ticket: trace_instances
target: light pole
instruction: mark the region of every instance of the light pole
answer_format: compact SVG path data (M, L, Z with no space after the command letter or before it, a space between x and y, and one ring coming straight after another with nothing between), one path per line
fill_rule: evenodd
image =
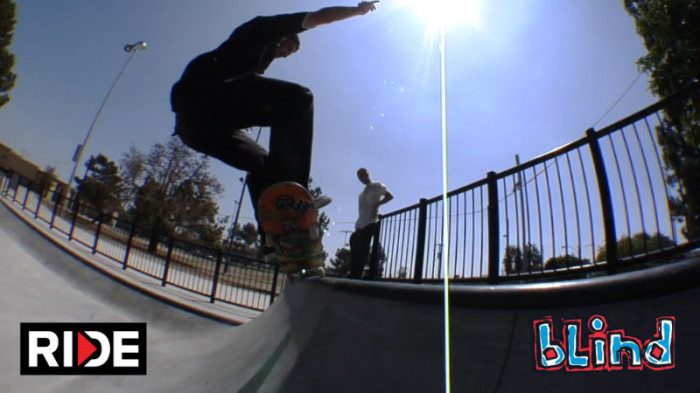
M228 241L229 245L228 250L228 254L232 254L233 245L233 241L235 236L235 233L239 219L241 208L242 202L245 195L245 191L247 184L248 179L248 175L244 178L242 177L238 179L242 184L241 192L238 200L234 202L238 205L237 206L235 216L231 226L230 235Z
M242 183L242 187L240 195L238 201L234 220L232 221L230 236L228 240L229 245L228 249L228 253L232 255L233 244L236 228L239 220L242 202L245 195L245 190L248 183L248 179L249 173L243 178L238 178ZM262 127L259 127L257 135L255 141L258 142L261 134ZM257 203L254 200L253 203Z
M103 110L115 87L131 61L137 52L141 50L145 50L147 46L146 42L142 41L136 42L138 43L125 45L124 50L130 54L130 55L119 73L110 88L91 124L87 134L82 144L79 144L76 148L73 158L74 166L70 175L67 181L67 183L69 190L72 183L83 153L93 132L95 126Z

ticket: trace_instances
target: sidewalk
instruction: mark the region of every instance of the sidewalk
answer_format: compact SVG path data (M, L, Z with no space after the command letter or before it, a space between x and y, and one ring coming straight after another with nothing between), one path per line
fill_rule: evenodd
M231 324L238 325L246 323L258 316L261 312L237 306L222 302L210 303L208 297L180 289L171 285L163 287L160 281L131 269L123 270L121 266L108 258L98 255L93 255L89 249L75 242L71 242L65 237L55 231L51 231L45 222L35 220L32 214L4 198L0 197L0 225L6 227L8 220L20 220L56 246L69 254L79 262L84 263L117 281L148 296L155 298L178 308L212 319ZM0 249L8 249L3 245L0 241ZM0 258L4 257L0 252Z

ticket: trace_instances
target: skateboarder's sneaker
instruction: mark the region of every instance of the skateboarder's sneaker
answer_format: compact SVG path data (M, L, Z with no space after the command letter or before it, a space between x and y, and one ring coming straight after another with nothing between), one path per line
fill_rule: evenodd
M316 197L315 197L313 201L315 207L318 209L322 208L328 205L332 202L332 198L328 196L324 195L320 195Z
M302 236L297 236L293 238L282 238L278 240L276 251L266 254L264 260L269 263L279 264L281 270L290 275L299 277L320 276L326 275L323 267L326 257L321 240Z
M301 276L320 275L324 275L323 267L326 255L323 249L321 241L307 247L297 248L291 250L283 250L282 254L278 256L274 262L280 265L281 270L289 274Z

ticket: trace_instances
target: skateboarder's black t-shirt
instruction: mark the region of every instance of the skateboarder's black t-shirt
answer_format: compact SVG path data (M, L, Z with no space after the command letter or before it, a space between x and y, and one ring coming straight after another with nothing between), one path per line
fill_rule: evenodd
M277 44L286 36L299 33L306 30L302 25L307 13L284 14L273 16L259 16L237 27L226 41L214 50L200 55L191 61L187 66L180 80L173 87L171 94L171 102L173 111L178 112L184 111L206 101L218 86L243 74L253 72L262 75L273 61Z

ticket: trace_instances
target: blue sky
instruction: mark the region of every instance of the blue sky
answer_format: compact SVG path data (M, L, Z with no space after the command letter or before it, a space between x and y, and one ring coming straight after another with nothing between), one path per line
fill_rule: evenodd
M15 73L19 75L10 103L0 110L0 141L42 167L53 165L64 180L72 168L71 158L77 144L81 143L103 99L128 57L123 45L145 40L149 48L137 54L122 77L95 128L84 158L101 153L116 161L133 145L145 152L171 136L174 120L168 101L170 88L191 58L220 44L236 26L255 16L314 10L331 5L355 5L351 2L332 3L316 0L289 1L173 0L35 0L18 2L18 22L11 50L16 56ZM446 78L449 190L481 179L489 171L501 171L513 166L516 153L523 162L580 137L588 127L601 128L656 101L647 90L648 76L639 76L635 61L647 52L620 0L481 0L474 15L446 26ZM265 75L307 85L315 96L315 135L311 176L335 202L324 210L333 221L324 245L331 256L343 243L357 216L357 196L362 187L354 173L360 167L367 167L373 179L385 182L396 198L382 209L385 213L442 193L440 52L437 31L411 0L385 0L370 14L310 30L301 35L302 47L295 55L275 61ZM227 189L220 201L221 215L232 215L239 195L243 173L212 159L210 168ZM252 221L251 204L246 194L241 221ZM263 128L262 142L266 144L267 130ZM636 78L632 88L614 105Z

